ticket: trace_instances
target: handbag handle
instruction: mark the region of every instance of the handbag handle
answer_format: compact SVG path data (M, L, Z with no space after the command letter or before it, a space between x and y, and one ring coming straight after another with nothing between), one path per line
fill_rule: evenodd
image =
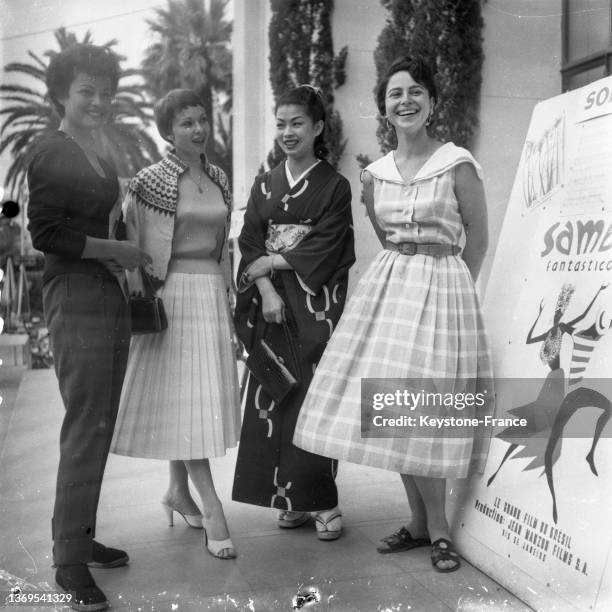
M296 378L301 379L301 370L297 356L296 352L292 333L290 329L289 325L286 320L282 320L281 324L283 328L284 336L289 350L290 356L297 371L295 372ZM269 329L270 323L266 323L263 332L264 339Z
M293 336L290 329L286 319L282 321L283 330L285 337L289 350L291 358L292 359L297 371L294 373L298 379L301 379L301 370L297 354L295 348Z
M143 283L144 293L144 297L155 297L155 289L152 280L150 276L142 265L139 265L138 269L139 269Z

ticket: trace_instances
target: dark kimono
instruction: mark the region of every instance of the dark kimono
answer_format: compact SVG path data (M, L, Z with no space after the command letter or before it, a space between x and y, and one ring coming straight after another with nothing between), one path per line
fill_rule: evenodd
M296 511L313 511L330 509L338 505L335 478L337 461L298 449L292 442L296 421L315 368L343 310L347 291L348 271L355 259L349 182L322 160L291 189L288 183L284 163L255 180L247 207L239 243L242 258L238 273L238 295L235 314L236 332L248 351L264 335L271 348L286 361L290 360L282 326L278 324L266 324L262 315L260 294L256 286L245 287L242 274L252 262L271 251L279 252L295 270L276 271L271 281L285 304L287 319L291 322L302 383L276 405L253 376L249 376L244 416L233 488L233 499L250 504ZM282 235L289 236L288 250L276 248L282 241Z

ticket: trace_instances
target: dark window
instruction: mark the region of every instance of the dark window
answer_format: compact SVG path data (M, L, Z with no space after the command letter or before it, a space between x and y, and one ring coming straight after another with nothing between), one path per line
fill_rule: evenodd
M605 76L612 74L612 3L608 0L563 0L563 15L562 19L563 35L563 50L562 79L563 91L575 89Z

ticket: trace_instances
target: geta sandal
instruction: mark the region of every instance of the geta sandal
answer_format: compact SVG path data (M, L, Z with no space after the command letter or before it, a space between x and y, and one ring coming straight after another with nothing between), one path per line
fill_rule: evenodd
M299 527L308 521L311 515L307 512L282 511L278 513L277 524L279 528L287 529L291 529Z
M342 532L342 514L338 509L328 514L326 513L317 513L315 517L315 521L317 536L319 540L329 541L338 539Z

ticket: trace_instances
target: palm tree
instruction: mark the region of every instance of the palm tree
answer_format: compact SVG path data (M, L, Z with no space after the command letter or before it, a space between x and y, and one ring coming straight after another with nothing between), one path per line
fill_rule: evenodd
M231 125L230 121L231 97L231 61L230 40L232 24L224 18L228 0L210 0L207 11L204 0L168 0L167 9L156 9L156 19L146 21L158 40L147 49L141 68L147 87L154 98L159 98L172 88L188 88L194 90L201 98L211 122L213 138L209 140L208 155L228 172L231 168Z
M5 72L24 75L39 82L42 86L30 86L11 84L0 85L0 96L7 105L0 112L5 118L0 128L0 154L8 150L13 157L5 180L8 191L24 196L27 166L37 143L59 127L60 120L45 92L45 75L48 63L33 52L27 51L32 63L13 62L4 67ZM130 177L138 170L160 158L155 141L147 134L146 129L152 120L151 106L142 93L142 88L133 83L128 85L120 85L113 106L115 121L103 127L98 135L105 154L114 164L120 177ZM79 42L74 34L61 27L54 34L60 51ZM136 69L122 71L121 79L132 78L140 73ZM91 33L87 32L80 43L92 43ZM59 52L49 49L43 55L49 59ZM110 48L116 44L117 40L111 40L103 46Z

